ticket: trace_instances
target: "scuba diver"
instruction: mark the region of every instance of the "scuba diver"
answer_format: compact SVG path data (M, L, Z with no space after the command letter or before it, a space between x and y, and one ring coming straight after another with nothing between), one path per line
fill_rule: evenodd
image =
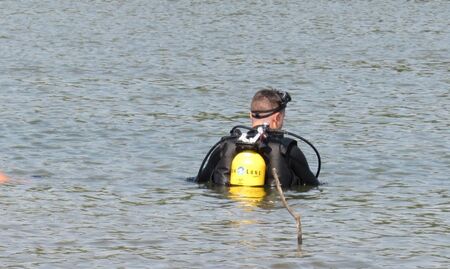
M275 179L271 172L272 168L276 168L281 185L287 188L306 185L311 186L319 185L318 177L320 170L320 156L312 144L298 135L282 130L286 107L291 98L288 93L271 88L264 88L255 93L251 102L251 111L250 116L252 127L236 126L230 131L230 135L224 137L211 148L203 161L196 178L196 182L201 183L210 182L220 185L275 186ZM297 145L297 141L284 136L285 134L293 136L305 142L313 148L317 155L319 163L316 175L313 174L303 153ZM247 129L246 133L242 133L241 129Z

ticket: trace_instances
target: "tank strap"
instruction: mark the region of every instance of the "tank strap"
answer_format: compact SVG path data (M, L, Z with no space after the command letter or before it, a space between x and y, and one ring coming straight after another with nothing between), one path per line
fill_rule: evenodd
M297 144L296 140L289 138L284 137L280 137L275 139L275 141L279 143L281 145L280 148L280 153L284 156L288 155L289 151L290 151L291 147L297 145Z
M288 154L288 153L292 147L297 145L297 141L293 139L289 138L284 138L282 143L284 148L285 148L285 152L281 152L284 154Z

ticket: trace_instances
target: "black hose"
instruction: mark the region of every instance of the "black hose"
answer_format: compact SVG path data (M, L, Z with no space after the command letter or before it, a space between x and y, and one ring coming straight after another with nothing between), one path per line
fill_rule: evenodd
M197 176L197 182L200 175L200 174L204 168L204 166L211 154L218 146L224 139L225 138L222 138L210 149L203 160L201 165L198 171ZM249 130L253 130L251 129L253 128L242 125L237 125L232 128L230 132L231 135L235 134L235 130L241 128Z
M210 156L211 154L218 146L222 141L222 139L220 140L212 147L211 148L208 152L203 160L201 165L198 171L197 177L196 181L198 181L200 174L202 171L207 160Z
M317 171L315 176L317 179L320 173L321 167L321 159L320 155L318 151L311 142L310 142L304 138L300 136L290 132L286 131L281 131L285 134L290 135L301 140L310 146L315 152L317 156L318 162L318 166Z

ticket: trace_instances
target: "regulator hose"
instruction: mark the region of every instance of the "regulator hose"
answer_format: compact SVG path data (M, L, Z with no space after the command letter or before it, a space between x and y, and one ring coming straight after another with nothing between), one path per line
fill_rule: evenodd
M197 174L196 180L197 182L200 175L203 170L204 166L206 162L209 158L211 154L218 146L223 140L224 139L220 139L208 152L202 162Z
M321 159L320 155L318 151L313 144L304 138L300 136L290 132L286 131L280 131L283 132L285 134L292 136L301 140L307 144L313 149L316 154L318 162L318 163L317 171L315 176L317 179L320 173L321 167Z
M212 146L206 155L202 162L197 174L196 180L198 181L198 179L200 175L204 168L204 166L206 162L209 158L212 153L218 146L218 145L226 139L226 137L222 137L214 146ZM239 128L244 128L250 130L252 130L253 129L246 126L237 125L239 126L234 126L230 132L231 136L237 136L241 134L239 133L240 134L235 133L235 130Z

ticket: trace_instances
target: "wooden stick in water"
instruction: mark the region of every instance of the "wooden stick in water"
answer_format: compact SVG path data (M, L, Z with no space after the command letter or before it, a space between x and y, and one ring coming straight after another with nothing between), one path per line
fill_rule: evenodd
M281 200L283 204L291 215L293 216L296 222L297 230L297 236L298 244L301 245L302 243L302 235L301 218L300 214L298 214L287 204L281 185L277 172L276 168L272 168L272 172L275 179L277 189L281 198Z

